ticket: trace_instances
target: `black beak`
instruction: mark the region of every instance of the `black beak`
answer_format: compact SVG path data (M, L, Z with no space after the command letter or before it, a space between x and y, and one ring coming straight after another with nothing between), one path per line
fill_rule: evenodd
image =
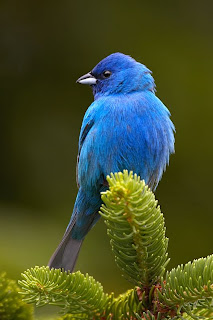
M91 85L95 85L97 81L97 79L93 76L91 72L88 73L80 77L76 82L77 83Z

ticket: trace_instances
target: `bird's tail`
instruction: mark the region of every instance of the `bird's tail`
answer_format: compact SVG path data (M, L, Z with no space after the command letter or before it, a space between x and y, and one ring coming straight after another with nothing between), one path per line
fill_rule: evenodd
M75 266L76 261L82 244L83 240L73 239L71 235L72 228L69 227L65 233L63 238L61 242L53 254L48 264L49 267L58 269L59 268L63 269L62 268L66 271L68 271L72 272Z
M61 242L52 256L48 264L49 268L62 268L66 271L68 270L72 272L74 268L78 255L80 249L84 238L88 232L101 216L97 213L101 204L101 198L99 192L92 194L84 191L80 188L77 196L72 216L70 222L64 235Z

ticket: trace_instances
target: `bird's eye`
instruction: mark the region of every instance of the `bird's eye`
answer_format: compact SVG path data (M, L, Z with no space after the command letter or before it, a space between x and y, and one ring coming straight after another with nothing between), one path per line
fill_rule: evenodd
M111 72L108 70L104 71L103 74L104 78L107 78L111 76Z

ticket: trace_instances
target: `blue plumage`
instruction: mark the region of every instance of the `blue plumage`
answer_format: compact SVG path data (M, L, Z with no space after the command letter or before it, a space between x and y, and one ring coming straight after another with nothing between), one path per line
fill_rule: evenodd
M49 263L49 267L62 268L72 271L82 242L87 233L99 218L98 210L101 204L100 192L107 189L106 176L112 172L124 171L124 169L131 170L139 175L154 191L157 186L168 163L170 154L174 152L174 126L170 119L170 113L164 105L155 95L155 84L150 70L130 57L120 53L114 53L102 60L92 71L78 79L78 83L88 84L93 88L94 101L88 109L83 120L79 141L79 150L77 168L77 181L79 189L71 219L61 243L53 255Z

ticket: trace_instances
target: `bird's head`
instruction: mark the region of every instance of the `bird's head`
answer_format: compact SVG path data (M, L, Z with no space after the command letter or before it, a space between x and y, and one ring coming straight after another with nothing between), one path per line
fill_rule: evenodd
M92 87L94 96L96 98L102 95L119 94L127 94L133 92L148 90L154 92L155 90L155 85L153 77L151 75L151 71L144 65L138 62L131 57L127 55L120 53L113 53L105 58L101 61L88 73L78 79L77 83L90 85Z

